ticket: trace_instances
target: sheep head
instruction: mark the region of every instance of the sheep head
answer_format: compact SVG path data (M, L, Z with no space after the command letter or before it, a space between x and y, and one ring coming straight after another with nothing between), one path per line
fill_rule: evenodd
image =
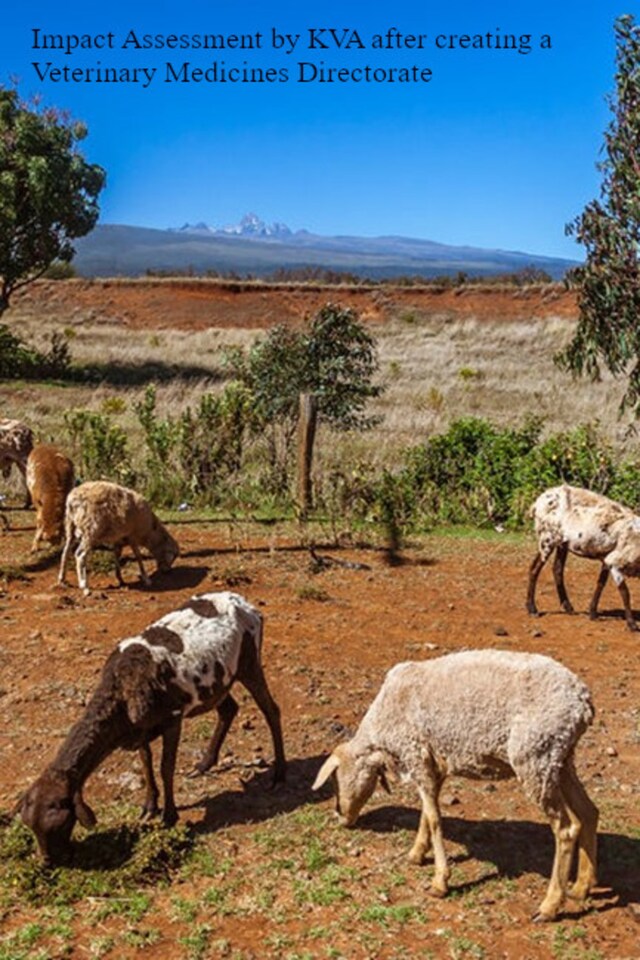
M169 572L175 560L179 555L179 546L177 542L169 533L162 523L154 517L148 547L156 561L158 570L163 573Z
M333 775L336 797L336 811L344 826L350 827L354 825L362 809L373 793L378 782L390 793L385 771L385 758L380 750L358 751L353 745L353 740L339 745L327 759L320 770L311 789L317 790Z
M96 820L94 813L83 800L81 789L73 789L68 774L48 769L39 777L22 798L18 810L24 823L34 832L41 857L46 864L53 865L63 862L69 857L71 835L77 820L85 827L95 826Z

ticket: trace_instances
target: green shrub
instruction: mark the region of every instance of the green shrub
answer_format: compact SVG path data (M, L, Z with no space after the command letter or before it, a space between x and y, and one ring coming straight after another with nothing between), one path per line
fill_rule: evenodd
M446 433L431 437L426 443L406 450L401 468L392 474L386 471L371 481L367 497L360 491L360 502L374 505L374 518L389 531L392 523L396 535L403 529L424 529L440 523L467 524L486 526L499 524L514 528L525 525L531 504L544 488L563 483L585 487L609 495L635 507L640 497L640 462L615 458L612 447L599 437L596 424L579 425L572 430L541 438L542 421L529 417L521 427L498 428L483 419L463 418L452 423Z
M78 476L86 480L104 479L129 485L135 483L135 474L132 468L129 455L127 433L118 425L113 423L109 415L85 410L73 410L65 412L64 421L71 443L73 458Z

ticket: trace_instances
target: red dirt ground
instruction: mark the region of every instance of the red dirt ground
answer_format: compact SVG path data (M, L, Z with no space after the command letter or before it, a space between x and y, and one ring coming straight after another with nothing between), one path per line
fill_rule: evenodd
M214 327L266 328L281 322L299 323L304 316L311 315L328 301L335 300L356 310L364 321L381 322L406 310L448 316L514 320L550 316L577 317L575 296L559 284L540 287L497 289L490 286L462 286L454 288L376 286L372 287L315 287L307 285L271 285L191 280L152 281L148 280L75 280L71 281L40 281L25 288L13 300L18 308L69 318L74 310L91 311L95 319L116 320L131 328L199 330Z
M432 864L411 868L404 863L417 822L415 795L399 790L391 800L377 792L355 832L331 827L329 839L339 867L356 872L348 887L348 905L418 904L420 920L383 927L375 944L365 939L372 927L340 925L341 905L295 904L276 888L277 919L258 910L210 911L207 917L221 950L201 955L249 958L428 958L638 960L640 947L640 636L626 631L615 589L607 587L601 607L611 614L592 624L583 613L572 617L559 613L548 570L541 577L538 600L545 615L533 621L522 609L532 543L430 537L405 553L406 562L390 568L375 549L321 548L321 552L369 565L366 570L335 567L313 576L307 553L277 528L183 522L170 525L183 550L173 573L156 580L151 590L138 588L134 566L126 566L127 589L116 589L111 574L95 572L91 597L83 598L75 586L57 589L55 553L32 562L25 578L7 578L0 592L0 719L2 768L0 806L4 811L43 768L78 715L112 646L200 591L235 588L260 607L265 617L265 662L272 689L281 706L290 767L286 788L269 794L264 788L265 775L247 765L271 755L267 731L258 711L246 701L230 735L222 769L197 782L184 777L203 747L207 718L187 724L180 751L177 796L183 822L188 820L231 862L238 903L269 880L269 854L254 840L254 833L315 804L330 810L329 793L313 794L309 788L323 756L358 723L391 664L471 647L496 647L552 654L584 678L593 691L598 717L579 745L578 770L600 813L600 885L584 914L571 907L560 923L538 927L529 920L548 882L552 848L550 829L513 782L493 785L456 780L444 787L445 842L455 862L454 891L445 901L426 897ZM22 292L20 307L68 318L74 308L136 328L228 326L264 327L285 319L295 322L331 298L331 291L288 286L273 290L241 284L75 281L36 284ZM521 291L463 288L441 292L386 287L340 291L338 297L375 323L407 309L447 315L515 319L549 315L576 316L574 297L557 287ZM109 956L180 960L197 955L178 945L186 923L171 916L172 897L202 898L216 881L196 875L154 895L161 942L138 949L122 940ZM140 787L135 758L121 753L111 757L87 785L87 797L99 810L139 800ZM0 561L4 566L28 562L34 514L10 510L13 529L0 538ZM584 611L597 574L594 564L569 563L568 583L578 609ZM92 957L92 927L78 922L73 951L52 956ZM332 944L318 944L308 931L337 923ZM33 916L27 907L6 917L5 929L14 930ZM114 919L102 923L101 932L118 933ZM393 887L390 877L406 874L406 886Z
M627 960L640 956L640 843L638 807L640 792L640 635L629 633L620 617L618 594L609 586L603 597L604 616L598 622L559 613L548 569L543 572L539 586L540 619L529 619L522 607L531 543L433 537L406 551L404 563L389 568L379 550L321 547L319 553L367 564L368 569L333 567L313 576L307 552L273 528L195 524L186 520L171 526L183 549L176 567L147 590L137 586L134 564L124 570L129 587L117 589L109 572L94 573L91 597L83 598L76 587L56 588L56 555L46 554L23 579L7 580L0 596L2 682L0 693L3 768L0 807L6 810L40 770L78 715L111 646L182 603L193 592L234 588L260 607L265 617L265 662L272 689L282 709L290 772L285 789L265 793L261 773L239 790L237 768L194 781L183 778L204 745L199 720L185 726L176 790L182 817L218 834L220 849L253 878L257 869L242 845L259 823L317 801L328 809L332 802L309 791L322 756L356 726L391 664L470 647L495 647L552 654L590 684L598 710L595 724L583 737L578 752L578 772L600 811L600 885L585 914L570 906L565 921L540 927L529 921L547 883L551 859L551 834L542 817L513 782L490 785L455 779L443 789L445 841L459 868L477 877L481 864L511 880L469 880L467 894L435 902L424 895L433 866L409 867L410 889L399 887L398 902L412 896L425 903L423 921L395 928L374 948L355 941L355 930L341 930L333 946L345 957L601 958ZM408 851L411 833L395 836L398 825L415 829L417 800L410 792L390 799L377 792L359 829L350 833L336 826L332 838L339 863L359 871L351 896L376 899L380 871L397 869ZM330 923L339 907L308 906L308 915L287 920L287 903L278 925L254 914L241 918L210 913L217 940L231 944L241 957L326 957L326 950L305 941L308 929ZM241 763L272 755L265 725L252 704L245 703L228 740L227 763ZM135 760L120 752L89 780L86 796L98 808L141 796L128 782ZM0 538L0 559L6 564L26 560L33 531L33 514L11 510L12 530ZM116 953L118 957L186 958L176 944L181 925L167 914L160 922L164 939L153 947ZM573 560L568 567L568 586L578 609L584 610L597 573L595 565ZM178 886L182 898L204 892L213 881L195 877ZM286 935L306 948L299 953L265 947ZM79 930L74 957L88 956L90 930ZM158 894L160 904L169 902L172 891Z

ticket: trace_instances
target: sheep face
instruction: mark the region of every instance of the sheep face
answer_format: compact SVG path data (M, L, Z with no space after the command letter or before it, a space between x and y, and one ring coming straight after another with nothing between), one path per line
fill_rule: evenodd
M176 541L161 524L158 523L158 532L150 548L156 562L158 570L163 573L168 573L179 554L179 547Z
M37 521L41 539L48 541L52 545L57 546L63 541L64 529L62 520L60 520L38 516Z
M326 761L319 772L313 785L314 790L319 788L331 776L333 777L336 799L336 813L344 826L350 827L355 824L361 811L373 793L378 781L388 790L382 757L377 751L358 753L350 742L338 746Z
M77 821L88 828L96 823L92 810L84 803L80 792L72 793L67 775L46 771L29 789L22 800L19 810L22 821L34 832L41 857L45 864L54 865L67 861L71 853L70 840L73 829Z

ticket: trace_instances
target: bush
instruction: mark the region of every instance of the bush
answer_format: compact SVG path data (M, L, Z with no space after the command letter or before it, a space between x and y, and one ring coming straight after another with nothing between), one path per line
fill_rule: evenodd
M130 462L127 436L124 430L112 421L108 415L84 410L75 410L64 413L64 423L70 438L77 474L86 480L103 479L121 483L128 486L135 482L135 475Z
M361 496L361 501L369 503L368 515L388 527L391 515L396 528L424 529L440 523L467 524L482 526L504 525L511 528L521 527L526 522L530 505L544 488L565 482L609 495L633 506L637 503L640 489L640 465L637 461L616 459L610 446L599 437L596 425L581 425L569 431L541 438L542 421L531 417L519 428L497 428L483 419L464 418L453 422L446 433L432 437L425 444L406 450L400 469L393 474L386 473L374 480L368 497Z
M64 378L70 370L71 356L67 338L59 333L54 333L51 338L51 345L48 351L44 353L29 345L16 335L4 324L0 324L0 379L34 379Z

